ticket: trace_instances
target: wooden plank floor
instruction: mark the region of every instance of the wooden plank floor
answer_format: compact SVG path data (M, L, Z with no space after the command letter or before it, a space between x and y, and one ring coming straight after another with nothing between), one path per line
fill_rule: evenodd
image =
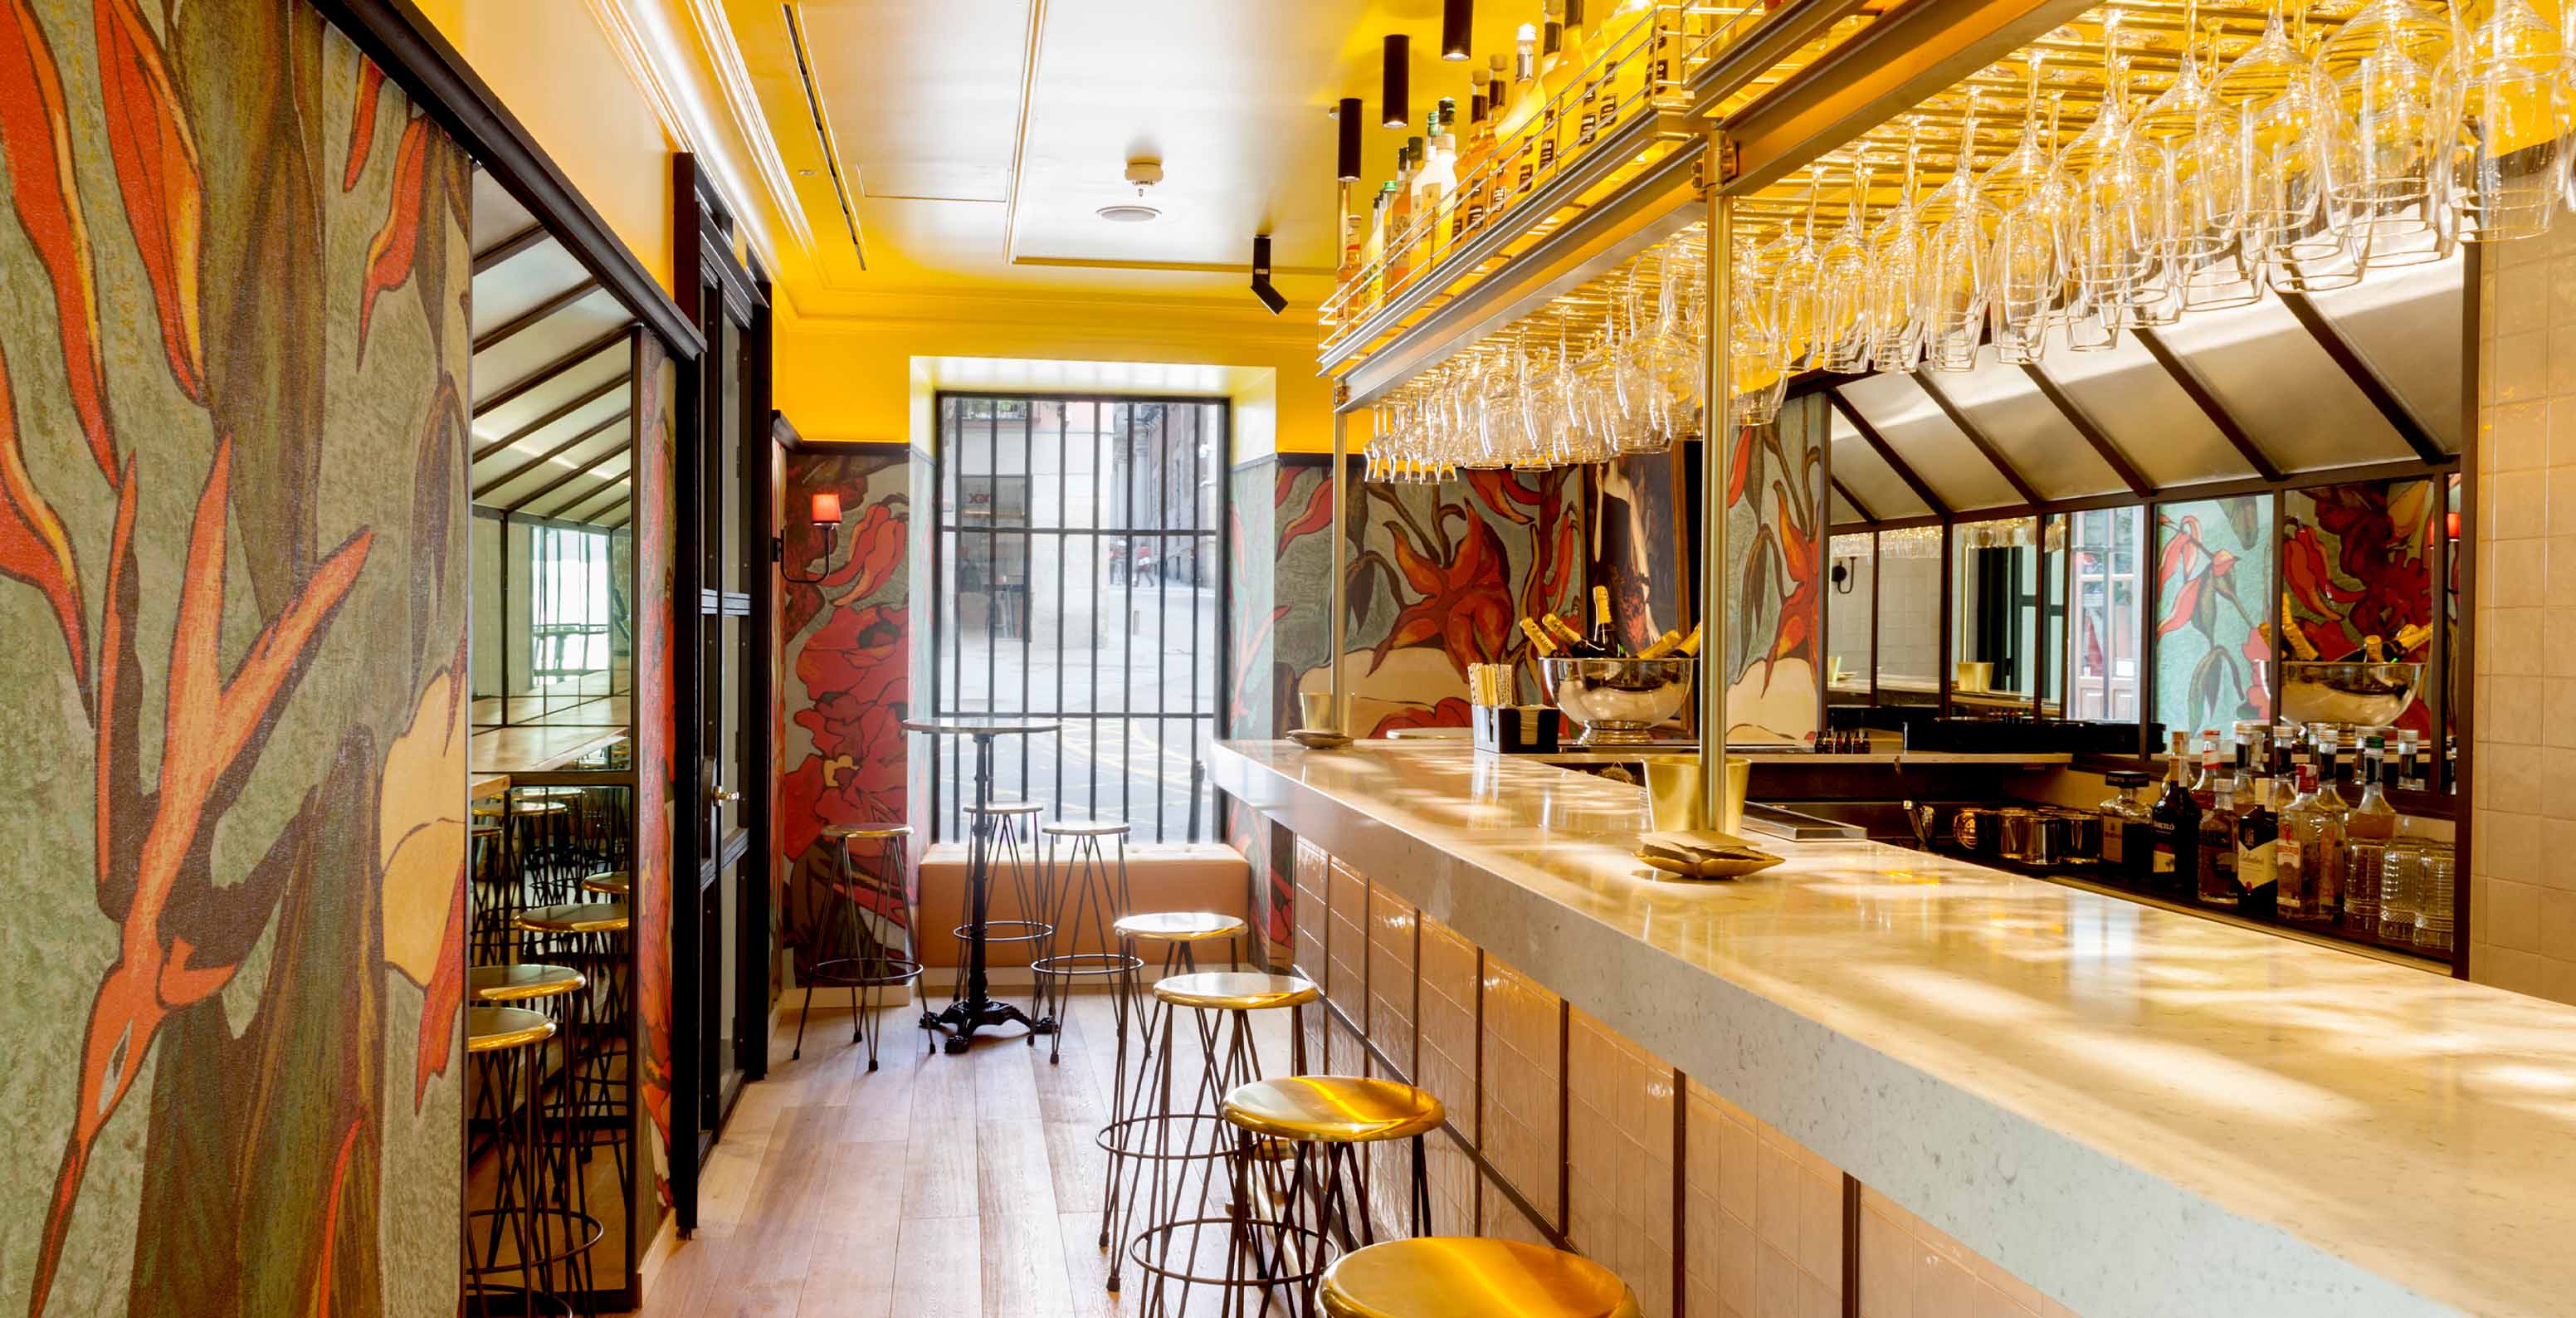
M924 1053L914 1007L890 1008L878 1072L869 1073L846 1014L814 1017L801 1060L788 1060L796 1016L790 1009L772 1046L769 1079L748 1086L704 1176L699 1232L679 1244L648 1287L644 1314L691 1318L1099 1318L1144 1312L1144 1279L1130 1265L1120 1295L1106 1291L1099 1204L1108 1159L1092 1141L1111 1105L1116 1059L1111 1003L1103 996L1076 997L1059 1064L1049 1065L1046 1040L993 1039L960 1057ZM1289 1012L1255 1012L1256 1040L1269 1075L1289 1071ZM1195 1064L1199 1050L1185 1018L1176 1060ZM1203 1290L1190 1298L1187 1314L1217 1313L1219 1297ZM1180 1065L1174 1084L1184 1095L1195 1088L1195 1071Z

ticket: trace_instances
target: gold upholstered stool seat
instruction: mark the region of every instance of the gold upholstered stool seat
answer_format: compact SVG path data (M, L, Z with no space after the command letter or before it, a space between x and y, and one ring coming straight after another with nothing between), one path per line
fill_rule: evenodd
M519 924L523 929L546 934L589 934L626 931L630 926L629 907L623 901L561 904L531 908L520 915Z
M1415 1086L1383 1079L1337 1076L1292 1076L1253 1082L1237 1087L1226 1096L1219 1112L1233 1127L1259 1135L1316 1143L1359 1143L1410 1138L1438 1129L1445 1119L1445 1107L1437 1097Z
M623 870L604 870L589 874L580 879L578 885L583 892L601 896L622 899L631 898L632 886L630 872Z
M517 926L535 936L536 945L522 961L565 967L583 976L582 991L563 997L560 1022L567 1039L565 1077L549 1103L567 1114L559 1137L583 1148L585 1158L594 1147L607 1147L615 1161L621 1194L631 1193L633 1170L629 1142L617 1136L629 1118L627 1074L634 1009L631 905L625 900L562 903L529 907L517 916Z
M1630 1288L1608 1269L1579 1255L1515 1241L1433 1236L1371 1245L1343 1256L1325 1271L1319 1295L1323 1311L1334 1318L1637 1318L1641 1310Z
M1247 1011L1300 1006L1320 1000L1321 989L1311 981L1297 976L1228 971L1191 973L1158 980L1153 989L1154 998L1166 1004L1206 1010Z
M570 967L531 963L511 965L479 965L470 968L468 988L473 1001L479 1004L502 1005L521 1003L576 992L586 984L585 976Z
M1115 922L1113 929L1119 937L1181 943L1199 942L1240 938L1249 928L1241 918L1212 912L1152 912L1124 916Z
M853 825L827 825L819 831L823 838L836 841L851 840L879 840L893 838L908 838L912 831L909 825L895 823ZM1029 810L1040 808L1031 804Z

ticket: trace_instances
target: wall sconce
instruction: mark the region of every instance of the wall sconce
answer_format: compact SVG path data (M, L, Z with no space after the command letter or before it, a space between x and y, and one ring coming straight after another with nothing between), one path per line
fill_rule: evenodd
M810 522L824 529L825 542L822 556L827 562L837 546L837 528L842 515L840 496L836 491L823 491L812 494L810 505ZM809 577L798 575L784 566L784 537L774 537L772 547L773 562L780 565L782 579L791 584L820 585L827 574L819 574Z

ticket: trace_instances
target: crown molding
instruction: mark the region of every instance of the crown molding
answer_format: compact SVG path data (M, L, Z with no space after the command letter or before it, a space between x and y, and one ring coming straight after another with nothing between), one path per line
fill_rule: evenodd
M1095 319L1121 336L1148 340L1204 341L1213 328L1234 342L1314 347L1317 327L1311 315L1273 317L1246 296L1238 309L1231 299L1157 299L1112 295L1075 295L906 289L880 291L842 303L838 308L809 309L803 300L794 301L797 323L825 331L854 331L1040 318L1053 322ZM1170 326L1175 332L1156 332L1157 325Z
M697 157L711 182L737 216L749 219L755 214L745 203L751 194L741 179L739 163L731 151L719 150L712 114L669 61L677 59L674 37L636 11L637 0L583 0L587 8L677 148ZM783 181L784 167L764 119L745 121L735 111L735 126L757 156L765 146L770 162L756 161L773 204L770 210L791 226L800 250L811 259L812 237L799 208L792 204L777 205L779 192L767 179L768 167L774 165ZM764 223L747 223L743 231L765 265L773 271L781 268L776 245ZM707 40L696 0L689 0L689 21L702 43ZM710 48L710 64L718 66L721 85L723 60ZM739 50L728 43L737 66L740 62Z

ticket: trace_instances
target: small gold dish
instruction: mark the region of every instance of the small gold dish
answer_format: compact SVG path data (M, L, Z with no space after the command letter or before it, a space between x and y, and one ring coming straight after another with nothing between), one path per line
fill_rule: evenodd
M1783 859L1724 834L1696 832L1655 832L1640 837L1635 853L1637 858L1656 870L1677 879L1708 880L1737 879L1783 863Z
M1351 744L1352 738L1339 733L1321 730L1303 728L1290 731L1286 734L1289 740L1305 749L1322 751L1342 748Z

